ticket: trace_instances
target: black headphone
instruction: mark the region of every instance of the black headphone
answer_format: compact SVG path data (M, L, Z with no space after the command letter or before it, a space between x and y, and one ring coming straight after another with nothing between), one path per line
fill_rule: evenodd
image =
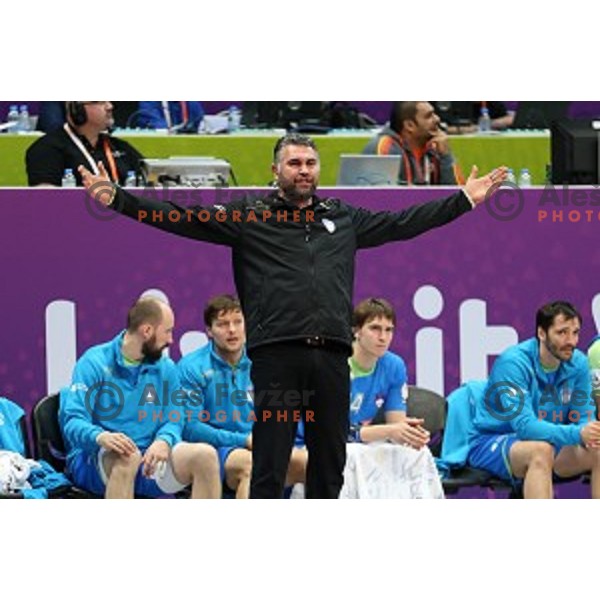
M87 121L87 114L83 102L79 101L67 101L66 104L67 114L74 125L78 127L84 125Z

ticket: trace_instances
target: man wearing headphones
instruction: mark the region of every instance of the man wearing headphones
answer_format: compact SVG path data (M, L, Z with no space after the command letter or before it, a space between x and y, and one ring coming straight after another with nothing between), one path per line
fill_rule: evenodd
M113 182L124 184L129 171L134 171L138 180L140 176L140 162L144 157L128 143L110 135L109 130L114 125L113 106L110 101L67 101L66 106L67 121L62 128L39 139L28 148L26 155L26 164L29 186L47 185L60 187L66 169L71 169L75 177L77 185L81 185L81 179L76 167L83 164L92 172L98 174L98 163L102 162Z

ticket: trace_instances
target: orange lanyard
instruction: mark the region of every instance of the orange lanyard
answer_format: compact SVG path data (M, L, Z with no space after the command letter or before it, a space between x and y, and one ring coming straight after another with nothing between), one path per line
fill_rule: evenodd
M113 182L118 183L119 181L118 171L116 165L113 153L110 147L108 137L104 137L103 144L104 152L109 167L111 178Z
M185 124L188 122L188 109L187 102L185 101L180 101L181 110L182 114L182 123Z
M435 160L430 161L426 153L423 154L424 160L425 175L418 159L415 155L415 166L417 173L417 177L427 185L434 184L437 182L437 170ZM409 186L413 185L413 171L409 156L410 150L403 140L403 149L402 156L404 167L404 171L408 187Z

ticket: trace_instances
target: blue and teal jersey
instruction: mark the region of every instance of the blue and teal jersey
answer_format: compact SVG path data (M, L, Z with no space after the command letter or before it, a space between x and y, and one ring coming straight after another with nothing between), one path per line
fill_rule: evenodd
M172 360L164 356L156 361L144 361L137 365L128 364L122 354L124 331L111 341L91 348L76 362L71 385L60 392L59 420L68 453L67 460L69 464L82 451L92 454L99 449L96 439L103 431L123 433L133 440L142 453L156 440L162 439L172 447L180 441L184 423L184 411L187 399L180 386L177 368Z
M205 442L217 447L229 446L244 447L251 432L254 420L253 386L250 378L251 362L244 351L238 364L233 366L222 359L215 350L212 339L209 344L183 357L177 364L182 385L189 395L196 398L201 398L201 403L189 414L183 434L185 440L191 442Z
M475 404L473 435L495 433L516 433L519 439L546 441L558 447L581 444L581 429L590 421L595 419L595 405L592 398L591 381L587 358L580 350L575 350L570 360L561 362L557 370L550 372L542 367L539 354L539 342L537 338L532 338L506 350L498 357L493 366L485 393L480 396Z
M388 351L379 359L371 372L365 374L355 367L350 358L351 376L350 425L366 425L370 423L382 407L385 412L392 411L401 411L406 412L407 386L407 373L406 366L402 358Z

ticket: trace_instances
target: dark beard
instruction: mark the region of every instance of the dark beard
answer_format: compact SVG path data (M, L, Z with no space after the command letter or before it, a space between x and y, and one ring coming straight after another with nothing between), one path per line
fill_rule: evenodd
M157 362L162 356L162 352L167 346L162 347L164 348L158 348L154 345L150 345L150 341L146 342L142 346L142 352L145 358L150 362Z
M545 345L545 346L547 350L553 357L562 362L566 360L568 360L560 356L558 346L553 344L548 340L546 340ZM574 352L574 349L571 351Z
M298 192L295 185L291 184L288 186L282 187L280 188L281 194L288 201L293 203L306 201L312 198L316 190L316 185L312 185L309 190L303 193Z

